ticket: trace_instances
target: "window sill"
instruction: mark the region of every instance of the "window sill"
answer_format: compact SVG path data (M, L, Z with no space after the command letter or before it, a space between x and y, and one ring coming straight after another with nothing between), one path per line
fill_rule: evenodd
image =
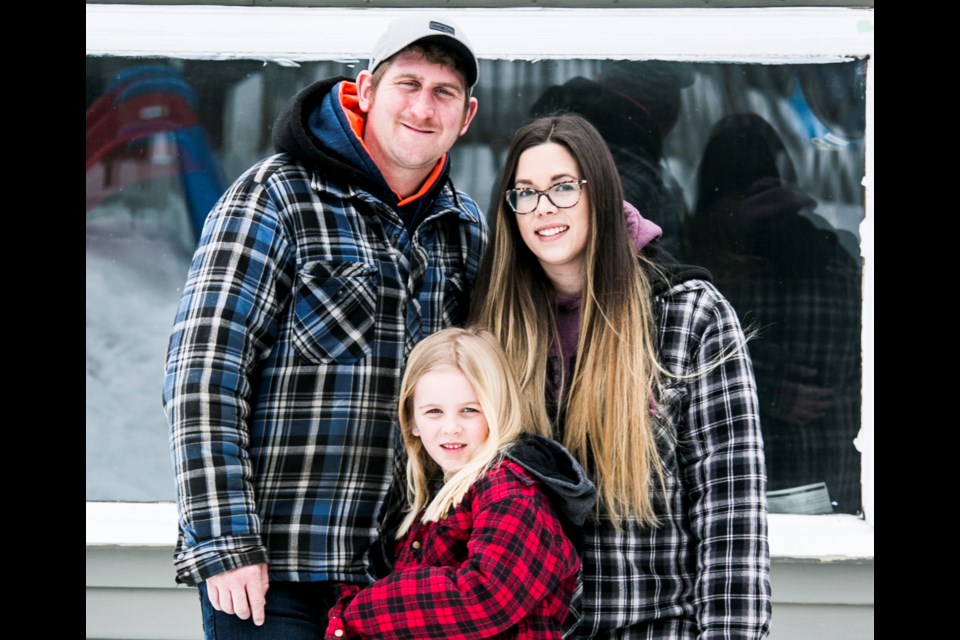
M772 514L768 516L770 552L773 559L811 560L824 562L843 561L874 561L874 527L858 517L851 515L806 515Z
M771 557L775 559L805 560L824 562L848 561L861 562L874 560L874 527L852 515L818 516L771 514L768 521ZM172 502L143 503L103 502L86 502L86 547L174 547L177 535L176 505Z

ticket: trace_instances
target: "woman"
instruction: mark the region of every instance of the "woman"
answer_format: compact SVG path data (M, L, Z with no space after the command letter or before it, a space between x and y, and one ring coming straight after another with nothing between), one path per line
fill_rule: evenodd
M620 181L608 148L594 127L577 115L538 118L515 134L499 185L504 196L493 224L493 240L478 279L472 316L499 337L521 385L524 422L563 443L588 471L598 490L598 509L584 529L582 601L572 614L578 637L633 638L755 638L767 635L770 612L764 466L754 379L741 327L732 308L709 281L705 270L678 265L647 236L628 235Z

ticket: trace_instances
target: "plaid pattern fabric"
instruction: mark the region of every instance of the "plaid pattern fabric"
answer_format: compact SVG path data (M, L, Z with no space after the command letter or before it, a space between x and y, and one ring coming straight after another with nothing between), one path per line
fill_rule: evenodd
M230 187L209 216L186 283L169 345L164 391L176 476L181 531L174 558L179 581L190 585L231 568L269 561L271 579L293 581L365 581L368 549L376 538L375 513L387 490L392 466L395 405L406 356L420 338L464 320L467 300L486 242L486 230L476 203L446 184L411 237L394 209L326 172L312 171L281 153L256 164Z
M824 481L838 512L855 513L861 508L860 454L852 443L860 428L861 386L861 275L858 264L838 246L833 255L817 268L783 274L765 264L750 263L754 268L747 275L716 270L717 284L736 309L745 325L758 327L759 336L750 343L756 375L770 491ZM832 390L830 405L822 417L804 417L797 391L806 385Z
M537 482L515 463L506 460L478 481L466 494L463 501L441 522L417 523L398 544L395 572L353 596L352 589L332 611L326 638L334 639L339 629L345 638L366 638L464 640L485 638L558 639L577 579L579 564L573 544L564 536L560 522Z
M583 593L578 607L574 606L574 637L649 639L742 639L766 637L771 613L763 451L754 379L748 352L739 349L745 338L734 310L709 282L688 279L655 299L661 363L679 377L666 379L657 402L659 442L666 471L666 502L658 508L661 525L653 529L628 522L619 530L604 518L587 523L583 555ZM723 364L709 368L720 358Z

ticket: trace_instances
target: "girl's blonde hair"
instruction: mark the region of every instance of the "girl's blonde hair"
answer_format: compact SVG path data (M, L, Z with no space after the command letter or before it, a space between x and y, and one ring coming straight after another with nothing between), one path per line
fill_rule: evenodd
M501 460L505 451L521 434L521 415L518 389L505 355L498 341L490 332L479 328L449 328L433 334L417 344L410 354L401 385L399 405L399 420L403 442L407 455L407 512L397 532L398 539L410 530L422 510L424 522L437 521L461 502L468 489L495 463ZM489 436L475 457L449 479L431 500L432 488L443 472L426 451L420 438L412 434L415 421L413 402L417 384L426 373L453 369L462 373L473 387L488 425Z
M622 185L607 145L594 126L580 116L565 114L538 119L520 129L513 138L499 186L499 194L513 188L518 161L525 150L547 143L556 143L570 151L587 182L584 189L590 205L590 228L582 293L579 342L565 406L557 406L558 415L548 417L545 404L547 362L552 340L557 341L552 284L521 237L515 215L501 196L493 227L492 245L483 261L474 295L473 321L490 329L503 345L520 387L524 424L544 436L558 438L590 474L598 488L598 506L618 525L631 514L644 524L657 524L653 487L664 488L664 471L656 443L652 399L663 371L658 360L651 285L630 238L625 221ZM550 419L556 424L565 407L567 413L563 434L554 434Z

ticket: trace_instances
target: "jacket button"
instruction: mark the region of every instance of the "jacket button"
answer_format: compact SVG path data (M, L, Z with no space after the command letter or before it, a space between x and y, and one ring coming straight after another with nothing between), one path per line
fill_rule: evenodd
M411 546L412 546L413 549L418 550L420 549L422 545L421 545L420 541L414 541Z
M340 636L341 638L344 634L344 631L341 629L337 629L336 631L335 629L334 635L339 638Z

